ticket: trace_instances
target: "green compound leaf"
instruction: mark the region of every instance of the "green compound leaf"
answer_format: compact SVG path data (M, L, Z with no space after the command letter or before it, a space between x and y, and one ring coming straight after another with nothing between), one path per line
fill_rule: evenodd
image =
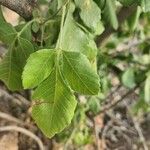
M83 1L79 0L75 0L76 5L80 8L81 11L80 12L81 19L82 19L86 26L90 28L91 30L95 32L95 31L98 27L100 24L101 15L101 11L97 4L92 0L87 0Z
M66 51L58 49L56 51L55 49L51 50L41 50L32 54L31 55L28 60L23 73L23 80L25 84L29 87L31 82L33 86L34 84L39 86L36 88L32 97L34 103L32 109L32 115L36 123L46 136L51 137L65 128L71 121L73 117L74 111L76 107L76 101L71 89L78 92L85 94L92 95L97 94L99 90L99 80L98 76L93 68L92 68L90 63L86 56L78 52ZM40 65L34 66L33 67L34 63L38 63L38 60ZM33 79L37 75L38 80ZM39 71L39 68L44 69ZM46 61L46 65L42 65L45 63ZM43 70L46 69L46 72Z
M51 137L62 130L68 125L71 123L71 119L73 118L75 107L76 109L76 103L77 103L74 96L70 90L64 82L62 77L59 71L55 68L54 68L49 77L39 85L39 86L35 91L33 98L35 102L32 109L32 116L39 127L47 137Z
M0 63L0 79L7 85L10 90L15 91L13 90L18 90L22 89L22 82L21 77L23 69L27 59L32 52L34 52L34 50L33 46L30 42L25 39L21 38L17 38L19 39L13 41L13 42L9 48L8 52L7 53L4 57L2 61Z
M86 56L78 52L71 52L63 51L63 68L64 74L70 85L73 90L80 93L90 95L94 95L98 94L99 90L99 78L94 69L92 68L90 63Z
M47 78L51 72L54 64L54 58L55 52L54 50L46 49L42 49L44 50L40 50L30 55L30 56L24 69L23 74L23 84L24 88L33 88L43 81L43 80Z

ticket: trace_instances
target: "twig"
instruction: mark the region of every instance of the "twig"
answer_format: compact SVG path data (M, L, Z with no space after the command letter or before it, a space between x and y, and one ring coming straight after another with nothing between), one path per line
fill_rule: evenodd
M104 106L102 110L99 110L101 111L97 114L105 113L104 112L112 108L118 104L118 103L122 102L125 98L136 90L139 86L137 86L127 92L118 100L113 101L108 104L105 106Z
M148 146L147 145L143 134L139 124L137 120L133 115L132 117L132 113L127 105L127 104L125 101L124 104L125 104L127 109L129 113L132 118L133 123L135 128L136 129L139 136L141 142L142 142L144 150L149 150Z
M99 137L99 132L97 130L95 120L93 121L94 131L94 132L96 143L97 150L100 150L100 146L99 141L100 140Z
M5 119L12 122L16 123L23 126L26 126L33 129L35 127L31 125L16 118L10 115L3 112L0 112L0 118Z
M136 130L137 130L141 143L142 142L144 150L149 150L148 146L147 145L143 134L139 124L136 119L136 118L133 117L132 119Z
M0 118L2 118L16 123L22 125L25 123L16 118L8 114L1 112L0 113Z
M101 137L102 141L105 141L106 133L112 124L113 122L111 120L106 124L108 125L105 125L103 130L102 133L102 139ZM102 142L101 147L103 150L104 148L104 146Z
M15 93L14 95L13 93L13 96L20 100L22 103L23 104L29 107L31 105L30 101L26 99L26 98L19 94Z
M34 134L28 130L20 127L14 126L2 126L4 127L0 127L0 132L10 131L14 131L22 133L28 136L36 141L39 146L40 150L45 150L44 146L42 142L39 137L38 137Z
M103 114L101 115L99 115L95 117L90 117L90 118L93 123L93 127L95 139L95 148L98 150L102 150L102 149L101 145L105 145L105 141L101 140L100 137L99 133L100 133L104 125L104 121L103 123L104 118L102 117L104 117Z
M17 102L15 103L19 105L23 104L28 107L29 105L30 107L30 102L20 95L19 97L18 94L14 94L14 96L13 96L6 91L1 88L0 89L0 96L3 95L4 95L10 99L13 99L13 102Z
M21 105L21 102L17 99L15 98L7 92L1 88L0 89L0 96L5 96L9 99L13 99L13 102L19 105Z
M111 90L109 95L107 96L106 96L105 100L106 98L105 104L109 102L107 100L111 98L115 92L116 93L121 87L121 85L118 85L115 89Z
M121 122L123 121L117 118L116 117L113 113L113 111L107 111L106 114L110 117L113 122L119 126L123 126L124 127L127 129L127 124L124 124L124 122Z
M129 129L127 122L126 125L124 121L123 123L122 120L117 118L118 117L114 116L113 111L109 111L105 113L111 118L111 119L114 123L121 127L123 127L121 130L125 131L123 132L131 133L135 135L137 135L133 129Z

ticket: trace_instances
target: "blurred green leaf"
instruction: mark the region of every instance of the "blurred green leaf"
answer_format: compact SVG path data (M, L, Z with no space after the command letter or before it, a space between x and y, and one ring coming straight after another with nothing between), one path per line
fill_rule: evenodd
M143 55L142 55L139 62L142 64L146 65L150 64L150 54L145 54Z
M2 21L1 23L0 21L0 40L5 43L9 45L13 44L12 43L12 40L13 42L15 38L17 34L17 33L14 27L10 24Z
M0 24L3 23L5 23L5 19L3 15L3 13L1 7L0 8Z
M31 42L32 40L31 26L30 24L29 26L28 26L24 29L24 33L23 31L22 34L19 36L22 37L24 39L25 39ZM25 27L26 23L22 23L24 24L20 24L16 26L15 27L16 31L19 32L20 31Z
M52 46L56 41L58 37L60 25L60 19L58 18L54 20L49 20L45 25L43 28L44 28L44 34L43 39L44 41L43 42L45 43L44 48L48 48L52 47Z
M132 68L127 69L123 74L122 77L122 81L125 86L129 88L134 88L136 84L135 81L135 76L134 69Z
M103 13L103 16L107 23L111 23L109 24L116 30L118 27L118 21L116 13L116 9L115 2L114 0L106 0L106 2L102 15Z
M150 103L150 74L149 74L145 82L144 93L145 103L146 101L149 105Z
M150 0L140 0L141 6L144 12L149 12L150 10Z
M92 138L89 134L87 128L85 127L84 131L77 131L74 136L73 140L75 143L76 144L79 146L85 145L86 144L90 144L92 142Z
M136 10L128 19L129 30L134 31L138 25L139 19L141 12L141 8L138 6L136 9Z
M97 29L100 23L101 16L101 12L100 9L93 0L89 0L83 1L79 0L75 0L75 2L78 8L79 6L80 10L80 14L81 18L87 27L89 27L93 32L97 32L95 30Z
M27 40L20 37L16 40L13 40L13 44L12 42L11 44L8 51L0 63L0 79L7 85L10 90L15 91L13 90L18 90L22 89L22 81L21 77L23 69L23 68L25 65L27 59L32 52L34 52L34 48L32 44L28 41Z
M95 4L96 2L98 6L102 9L105 7L106 1L107 0L94 0L95 2Z
M78 26L73 18L72 14L74 11L74 6L73 6L68 10L68 14L67 14L65 23L63 28L62 35L62 39L61 48L70 51L74 51L81 52L87 56L91 61L95 60L95 57L97 53L97 48L93 38L88 35L88 33L86 33Z
M37 22L33 22L32 26L30 27L32 27L32 31L35 33L37 33L39 31L40 27L39 23Z
M130 6L132 4L136 2L136 0L117 0L120 2L124 5L126 6Z
M89 110L90 110L95 114L97 114L100 110L101 108L99 99L95 98L96 97L92 97L89 99L87 105L88 103Z

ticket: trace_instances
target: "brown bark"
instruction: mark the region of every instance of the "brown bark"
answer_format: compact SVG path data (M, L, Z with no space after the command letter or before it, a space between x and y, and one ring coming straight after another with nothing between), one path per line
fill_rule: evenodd
M24 18L26 20L30 20L32 17L32 12L36 5L37 1L38 0L0 0L0 5L2 5L14 11Z

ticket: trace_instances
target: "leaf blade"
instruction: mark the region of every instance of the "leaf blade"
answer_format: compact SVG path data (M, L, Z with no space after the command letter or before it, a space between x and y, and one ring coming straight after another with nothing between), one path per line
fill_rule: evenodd
M35 120L37 124L46 135L46 136L51 137L65 128L70 123L73 116L76 105L77 102L76 102L75 98L70 90L65 84L59 72L57 72L56 68L55 68L47 79L41 83L39 87L36 90L33 96L33 99L42 99L43 101L43 103L39 105L34 105L32 111L32 116ZM49 93L48 97L46 94L41 95L40 93L42 92L42 91L46 93ZM52 86L48 88L46 87L50 85ZM63 102L62 100L63 97Z
M43 81L44 79L48 77L48 76L51 72L54 64L54 58L55 52L54 50L46 49L42 49L30 55L29 60L28 58L27 63L25 67L24 68L23 74L22 76L23 80L23 84L24 88L33 88Z
M106 22L110 23L111 26L116 30L118 27L118 21L115 8L115 1L111 0L106 0L106 2L104 10L103 15L106 21Z
M67 14L65 22L63 29L62 34L61 48L68 51L74 51L81 52L87 56L90 60L91 61L95 60L95 58L97 54L97 48L95 43L92 37L89 36L89 34L84 32L77 24L73 18L72 14L74 11L73 7L72 9L71 7Z
M146 103L150 104L150 74L146 79L144 89L144 98Z
M14 41L10 47L8 51L0 63L0 78L8 87L10 89L13 91L22 89L22 82L21 77L23 69L23 68L26 62L26 60L29 56L34 50L33 45L27 40L22 38L18 38L18 44L16 47L15 44L16 40L14 40Z
M136 83L135 85L135 76L134 69L132 68L130 68L126 70L122 76L122 81L125 86L129 88L131 88L135 87Z
M99 90L99 78L94 69L92 68L90 63L88 59L83 54L76 52L71 52L63 51L63 68L65 76L69 83L69 84L73 90L81 93L89 95L93 95L98 94Z
M76 5L81 9L80 16L83 21L86 25L87 26L94 32L96 32L96 30L100 23L101 15L101 11L99 7L97 5L93 0L79 1L81 0L75 0Z

